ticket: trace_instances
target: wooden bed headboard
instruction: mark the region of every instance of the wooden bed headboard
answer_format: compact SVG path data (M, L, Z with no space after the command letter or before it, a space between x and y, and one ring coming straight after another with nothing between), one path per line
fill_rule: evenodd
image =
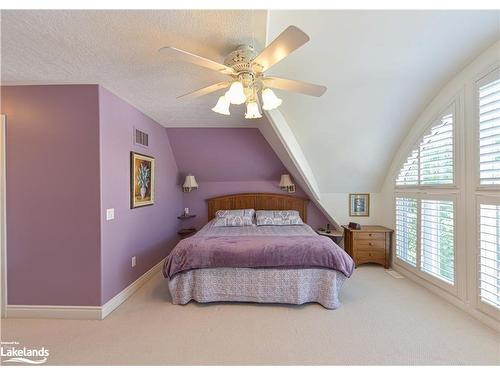
M307 222L307 211L308 199L294 196L270 193L241 193L243 194L238 194L222 196L207 199L208 207L208 221L212 220L215 216L216 211L221 210L244 209L252 208L256 210L297 210L304 222Z

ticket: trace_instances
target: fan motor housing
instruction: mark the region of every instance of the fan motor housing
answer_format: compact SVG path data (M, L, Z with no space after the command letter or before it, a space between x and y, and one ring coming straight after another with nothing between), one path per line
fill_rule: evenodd
M224 65L228 66L234 69L237 73L244 72L255 74L252 66L252 61L256 56L255 52L253 47L249 45L240 45L236 50L227 55L224 61Z

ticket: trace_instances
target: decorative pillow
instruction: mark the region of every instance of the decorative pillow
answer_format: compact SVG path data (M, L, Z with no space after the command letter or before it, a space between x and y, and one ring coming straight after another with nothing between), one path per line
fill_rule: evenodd
M220 227L228 227L249 226L253 225L254 220L255 210L253 209L243 209L239 210L220 210L216 212L213 226Z
M300 225L304 224L300 216L298 211L292 210L257 210L256 213L256 222L258 226L269 225Z

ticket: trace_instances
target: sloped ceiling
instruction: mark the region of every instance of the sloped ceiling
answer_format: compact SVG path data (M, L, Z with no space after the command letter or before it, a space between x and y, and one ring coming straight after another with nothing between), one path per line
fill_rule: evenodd
M477 55L499 38L499 11L275 11L269 13L268 40L271 40L290 24L298 26L312 38L309 42L270 70L273 75L292 78L326 85L329 89L322 98L314 98L287 92L279 92L279 96L284 99L280 110L297 139L318 183L320 194L358 191L379 192L393 156L414 120L443 85Z
M211 111L218 98L217 93L204 97L190 100L176 100L177 96L228 79L225 75L158 54L158 49L164 46L174 46L222 63L225 56L241 44L254 44L258 50L265 45L266 21L266 11L231 10L111 10L97 11L55 10L45 11L1 10L1 62L2 84L96 83L100 84L139 109L164 126L251 126L256 127L260 121L243 119L243 106L233 108L234 116L221 116Z
M222 62L225 55L240 44L253 42L258 50L270 41L289 25L296 25L308 33L312 40L272 68L270 74L328 85L328 92L321 99L276 90L284 100L280 110L299 145L310 167L320 194L360 191L374 192L379 191L393 155L414 120L441 87L473 58L499 38L499 11L269 11L173 11L167 10L135 11L1 11L2 46L1 61L2 84L98 83L102 85L166 127L264 127L269 125L265 116L260 120L243 120L243 106L232 107L232 116L221 116L210 111L217 98L217 93L201 98L185 101L176 100L178 95L224 80L225 76L200 67L169 59L156 53L159 47L170 45Z

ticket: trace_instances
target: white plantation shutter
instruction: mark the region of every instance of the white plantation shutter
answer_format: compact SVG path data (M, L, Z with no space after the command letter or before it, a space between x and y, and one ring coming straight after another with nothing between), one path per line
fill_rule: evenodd
M429 200L423 199L421 202L421 270L451 284L454 284L454 206L453 201L439 200Z
M451 185L454 181L454 147L453 124L453 115L450 109L431 128L422 138L417 149L412 151L403 165L396 179L396 185L400 186L409 185Z
M409 156L401 169L396 181L396 185L418 185L419 177L419 157L418 159L419 151L417 150L413 150L410 156Z
M439 123L431 128L430 132L424 136L420 144L420 184L453 184L453 115L450 113L442 117Z
M417 241L417 199L402 197L396 197L396 204L395 212L396 218L396 229L395 233L396 239L396 256L406 262L416 267Z
M479 289L481 301L500 309L500 205L480 204L480 242L479 265Z
M500 185L500 78L479 87L479 149L480 159L479 172L481 185Z

